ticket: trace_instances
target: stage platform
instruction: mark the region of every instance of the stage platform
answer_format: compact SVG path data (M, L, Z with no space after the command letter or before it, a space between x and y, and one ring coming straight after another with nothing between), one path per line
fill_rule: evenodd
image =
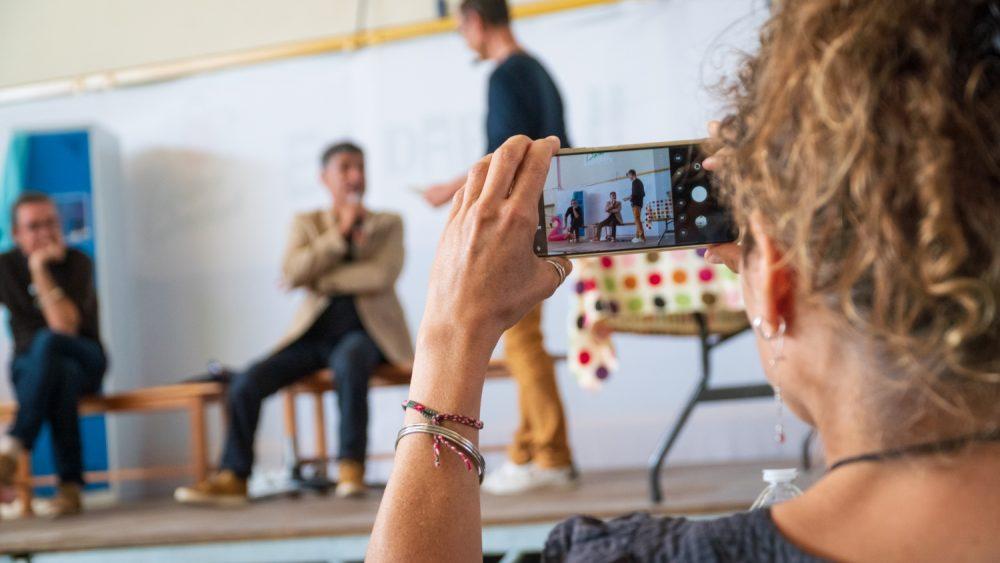
M82 516L53 521L37 519L0 522L0 561L31 561L35 563L63 561L86 562L216 561L239 562L361 561L379 501L377 493L359 500L343 500L307 493L298 498L278 497L257 500L245 509L214 509L183 507L167 499L92 510ZM502 561L520 561L520 554L539 550L551 525L567 517L583 513L606 518L637 511L696 516L718 515L746 509L764 487L759 470L765 467L793 467L794 461L667 467L663 477L665 503L656 506L649 502L645 470L634 470L583 474L580 487L572 491L536 493L526 497L483 497L484 550ZM798 482L804 489L819 473L801 475Z

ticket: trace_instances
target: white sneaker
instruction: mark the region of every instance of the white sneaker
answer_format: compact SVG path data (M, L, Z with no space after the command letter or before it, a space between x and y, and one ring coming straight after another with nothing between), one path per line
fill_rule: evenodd
M634 237L631 241L633 243L640 243L644 240L638 237Z
M578 484L574 469L570 466L558 468L540 468L532 464L519 465L508 461L497 470L487 475L481 488L488 493L495 495L515 495L545 489L565 490L573 488Z

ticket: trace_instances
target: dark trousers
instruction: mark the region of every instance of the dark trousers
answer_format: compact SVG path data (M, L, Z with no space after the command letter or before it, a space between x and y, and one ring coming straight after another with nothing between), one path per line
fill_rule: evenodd
M12 363L12 379L19 407L15 422L8 434L18 439L28 450L32 449L44 422L48 422L51 428L57 473L62 483L83 483L82 445L79 429L78 403L81 396L100 392L104 373L107 368L107 359L100 344L90 339L59 334L46 329L38 332L27 351L16 356Z
M339 430L339 458L364 462L366 453L368 417L368 378L384 359L378 347L362 328L331 337L312 331L273 355L253 365L233 381L228 392L227 402L230 422L220 468L231 470L244 479L250 475L254 459L254 437L258 424L261 405L266 397L323 367L332 368L336 375L338 404L340 413Z
M615 215L609 215L607 218L598 224L598 238L600 239L602 234L605 227L610 227L611 233L611 237L613 240L616 239L616 230L617 226L621 224Z
M579 234L580 230L584 228L584 224L582 218L580 219L575 219L569 223L568 234L571 238L576 238Z

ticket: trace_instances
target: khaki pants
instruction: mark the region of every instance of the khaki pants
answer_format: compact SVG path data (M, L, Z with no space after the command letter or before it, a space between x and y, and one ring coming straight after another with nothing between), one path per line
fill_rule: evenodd
M565 467L572 464L563 409L556 382L554 364L544 347L541 325L541 305L538 305L504 335L505 355L511 373L518 386L519 408L519 425L508 453L510 460L518 465L533 462L540 467L547 468Z
M635 219L636 237L638 238L645 239L645 235L644 228L641 216L641 212L642 208L638 206L632 206L633 211Z

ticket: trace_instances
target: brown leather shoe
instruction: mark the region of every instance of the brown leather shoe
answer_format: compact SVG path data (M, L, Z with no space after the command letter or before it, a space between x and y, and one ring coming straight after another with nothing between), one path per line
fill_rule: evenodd
M13 452L9 452L5 453L0 453L0 487L9 487L13 485L18 466L18 454Z
M4 435L0 437L0 487L8 487L13 485L16 478L20 455L23 449L18 441L9 435Z
M216 506L242 506L248 503L247 481L229 470L222 470L201 482L189 487L180 487L175 490L174 497L176 501L185 504Z
M76 483L63 483L58 486L57 494L48 504L46 508L42 511L42 515L49 518L57 518L79 514L83 511L82 500L82 487Z
M364 477L365 467L363 463L357 461L344 459L339 461L339 470L338 483L334 493L337 498L353 498L365 496L367 492L367 488L364 482Z

